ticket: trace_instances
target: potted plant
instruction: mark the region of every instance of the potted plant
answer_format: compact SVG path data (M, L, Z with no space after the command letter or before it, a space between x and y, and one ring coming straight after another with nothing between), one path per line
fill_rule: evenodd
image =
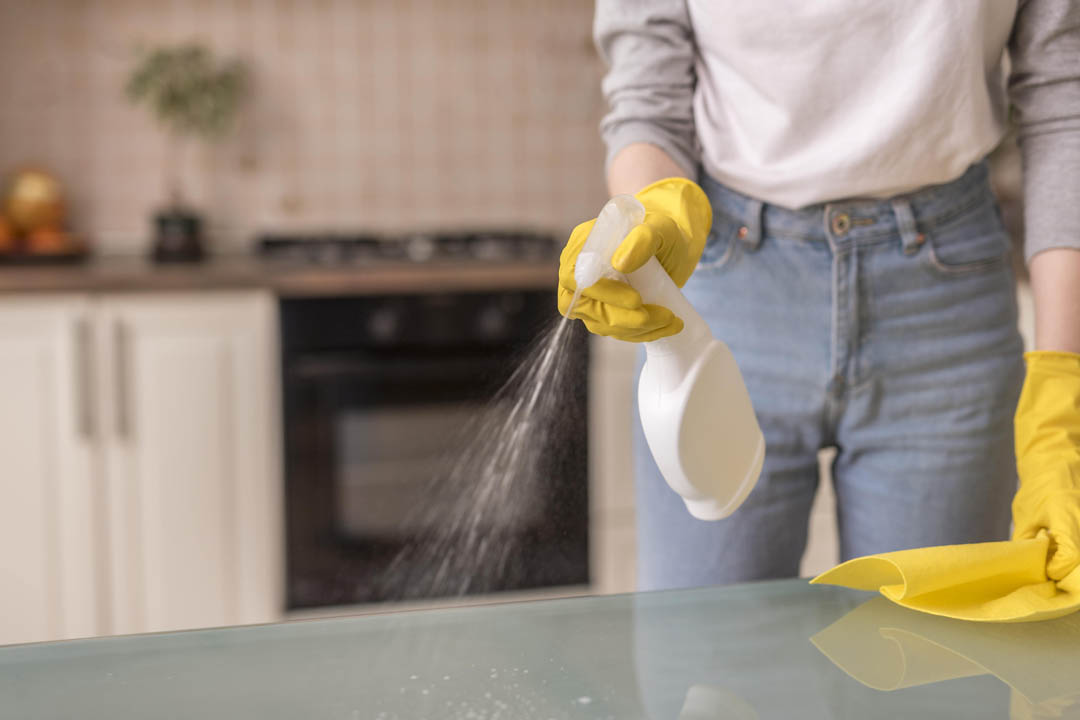
M195 261L203 257L202 218L187 202L182 183L184 150L192 142L211 143L224 135L230 128L247 88L247 75L244 65L238 60L219 61L204 45L192 44L157 48L144 52L127 80L126 93L134 103L147 105L168 135L169 160L165 164L168 204L154 216L156 235L153 251L154 258L159 261Z

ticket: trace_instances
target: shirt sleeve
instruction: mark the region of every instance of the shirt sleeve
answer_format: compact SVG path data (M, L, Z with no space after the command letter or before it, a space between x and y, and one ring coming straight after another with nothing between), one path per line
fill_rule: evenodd
M1047 249L1064 247L1080 249L1080 0L1021 0L1009 45L1012 70L1009 81L1010 99L1016 114L1023 169L1025 257L1029 260L1036 254Z
M685 0L597 0L594 21L594 38L599 52L609 69L601 87L610 109L601 122L601 134L607 148L607 166L621 149L632 143L649 143L662 149L690 176L696 174L700 155L695 134L692 105L695 82L693 36Z

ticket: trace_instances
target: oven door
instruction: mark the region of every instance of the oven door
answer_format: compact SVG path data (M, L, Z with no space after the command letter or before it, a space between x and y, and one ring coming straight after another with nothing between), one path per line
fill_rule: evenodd
M454 455L466 443L461 431L480 410L506 373L510 361L505 353L462 353L439 357L430 354L354 352L304 354L285 360L288 607L295 608L417 598L416 587L397 586L387 571L409 546L443 533L438 524L452 522L456 509L445 493L434 492ZM508 532L532 549L522 569L493 590L588 583L587 550L587 474L583 445L571 454L578 456L566 465L569 471L550 478L528 505L528 514L514 513L511 526L501 527L509 516L493 512L475 527L482 533L505 537ZM583 428L567 428L569 436L584 437Z

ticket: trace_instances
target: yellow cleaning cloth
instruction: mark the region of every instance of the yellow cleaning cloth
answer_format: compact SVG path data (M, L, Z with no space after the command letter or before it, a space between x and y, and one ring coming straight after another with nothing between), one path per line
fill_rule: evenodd
M890 691L966 677L989 674L1007 684L1022 700L1019 705L1039 708L1080 709L1080 615L1037 624L986 626L933 617L898 607L879 597L859 606L811 638L811 642L840 669L867 687L882 691Z
M880 591L885 597L902 606L939 616L983 622L1023 622L1056 618L1080 609L1080 566L1056 583L1047 577L1046 568L1049 538L1044 532L1034 539L923 548L881 554L850 560L818 576L811 583L839 585L862 590Z

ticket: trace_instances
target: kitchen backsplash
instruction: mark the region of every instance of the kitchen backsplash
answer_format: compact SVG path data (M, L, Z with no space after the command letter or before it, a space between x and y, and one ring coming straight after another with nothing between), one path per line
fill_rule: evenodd
M167 145L148 112L127 102L122 89L139 47L201 39L219 53L243 57L252 69L253 94L234 133L209 151L188 151L185 176L188 193L209 218L214 250L244 248L262 230L345 231L477 226L527 226L562 231L593 214L603 201L602 148L596 128L604 107L598 84L603 70L590 41L592 2L578 0L4 0L0 12L0 173L28 164L52 169L67 186L73 228L107 251L142 251L147 245L149 213L164 201Z

